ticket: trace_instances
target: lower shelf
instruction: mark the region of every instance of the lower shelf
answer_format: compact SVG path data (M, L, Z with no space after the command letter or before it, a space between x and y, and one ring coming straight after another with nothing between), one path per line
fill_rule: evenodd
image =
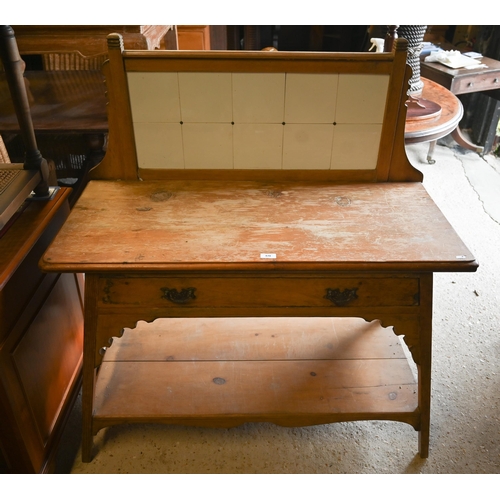
M94 432L106 426L127 422L159 422L214 426L229 426L251 421L263 421L296 426L350 420L373 419L398 420L413 424L417 406L417 386L412 369L398 338L390 328L382 328L379 323L349 318L225 318L221 319L164 319L129 330L108 349L98 374L94 412Z

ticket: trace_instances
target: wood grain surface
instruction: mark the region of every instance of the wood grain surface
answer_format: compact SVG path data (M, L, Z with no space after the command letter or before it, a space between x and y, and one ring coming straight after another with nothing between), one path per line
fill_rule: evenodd
M459 270L475 270L474 258L434 203L420 183L404 183L349 185L237 182L118 182L96 181L90 183L70 215L67 222L42 260L43 270L60 270L87 271L116 268L122 271L201 269L263 269L283 266L290 269L324 266L333 270L340 270L351 265L376 271L405 268L418 271ZM272 259L261 258L263 253L277 255Z
M285 425L297 423L309 424L325 421L340 421L355 414L363 419L363 413L372 412L390 419L405 412L409 423L414 423L413 412L417 409L416 382L399 341L390 328L382 329L377 321L369 323L355 318L274 318L202 319L163 319L127 332L108 350L100 370L95 403L95 428L115 422L118 414L121 420L174 422L178 419L197 425L229 425L237 425L243 421L270 421Z

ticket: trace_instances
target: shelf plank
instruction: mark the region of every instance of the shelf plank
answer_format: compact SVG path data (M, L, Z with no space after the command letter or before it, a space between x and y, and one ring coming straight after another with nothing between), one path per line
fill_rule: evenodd
M312 361L234 361L212 362L136 362L104 363L100 371L94 417L107 418L118 416L122 419L173 418L193 419L238 416L277 418L289 415L327 415L335 413L387 413L410 412L416 409L416 388L413 375L405 360L341 360L327 361L316 360Z
M249 421L267 421L287 425L305 425L363 418L411 421L417 409L417 386L413 373L398 338L390 328L382 328L379 323L350 318L238 318L159 320L151 324L142 323L134 330L130 330L109 349L100 368L96 388L94 430L121 422L167 422L194 425L236 425Z

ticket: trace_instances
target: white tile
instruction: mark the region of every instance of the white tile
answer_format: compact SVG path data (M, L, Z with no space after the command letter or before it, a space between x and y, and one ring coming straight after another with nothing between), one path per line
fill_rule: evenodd
M351 170L364 169L375 169L377 163L382 127L382 125L376 124L337 124L334 129L331 169L347 169Z
M307 74L287 74L286 79L285 116L284 122L289 123L333 123L335 119L335 108L337 96L338 79L339 75Z
M285 75L281 73L277 74L271 73L258 73L254 74L248 73L235 73L232 75L233 83L233 95L234 117L235 123L279 123L283 122L284 112L284 95Z
M199 123L184 123L182 127L184 150L185 164L185 168L190 169L233 169L232 134L232 125L228 124L210 123L211 124Z
M169 73L129 72L128 77L129 92L132 112L132 118L134 122L180 122L180 109L177 73Z
M160 169L180 169L184 168L182 144L181 125L178 123L168 124L151 122L153 123L135 123L134 128L139 168Z
M281 169L282 161L283 124L234 124L234 169Z
M179 73L179 87L181 107L181 121L189 123L209 122L218 123L230 123L232 119L231 73L195 73Z
M335 121L338 123L381 123L383 122L389 79L389 75L377 75L341 74L339 80L337 107Z
M288 124L284 126L283 169L329 169L331 160L333 130L334 128L333 124Z

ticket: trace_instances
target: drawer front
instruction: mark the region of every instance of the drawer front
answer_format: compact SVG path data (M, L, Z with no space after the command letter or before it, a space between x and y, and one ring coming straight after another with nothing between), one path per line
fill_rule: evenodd
M483 91L500 89L500 71L498 72L493 72L478 76L467 76L457 79L453 82L452 92L456 94L460 94Z
M311 278L218 278L194 277L190 278L155 277L151 278L104 278L100 280L99 307L129 306L138 307L146 305L150 307L251 307L365 307L388 306L413 306L419 304L419 279L414 277L408 278L357 278L353 277Z

